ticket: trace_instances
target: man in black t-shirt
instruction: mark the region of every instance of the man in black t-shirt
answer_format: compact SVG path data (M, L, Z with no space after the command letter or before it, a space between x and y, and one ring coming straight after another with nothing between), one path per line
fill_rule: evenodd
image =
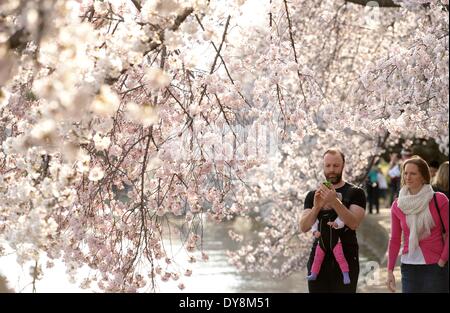
M324 292L356 292L359 270L358 244L355 230L360 224L365 214L366 198L363 190L342 180L342 175L345 163L345 157L339 149L328 149L324 155L324 174L327 180L332 183L331 189L321 184L317 190L311 191L307 194L304 205L305 209L300 220L300 229L304 232L309 231L317 219L319 222L320 238L316 238L313 244L307 266L309 276L311 273L311 268L317 244L325 251L325 256L316 280L308 281L309 293ZM333 255L332 244L339 237L341 241L344 254L349 266L350 284L343 284L342 273L338 264ZM346 225L340 229L331 228L328 223L339 217ZM337 193L342 194L342 201L338 198ZM323 208L332 208L328 210Z

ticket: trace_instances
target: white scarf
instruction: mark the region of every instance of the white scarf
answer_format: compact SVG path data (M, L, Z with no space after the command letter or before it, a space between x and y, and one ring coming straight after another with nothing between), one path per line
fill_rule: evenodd
M409 254L412 254L418 246L420 240L430 235L431 229L435 224L429 209L429 203L433 196L434 192L430 184L425 184L417 194L411 196L409 189L405 186L400 189L398 200L398 206L405 215L407 224L410 230L409 241Z

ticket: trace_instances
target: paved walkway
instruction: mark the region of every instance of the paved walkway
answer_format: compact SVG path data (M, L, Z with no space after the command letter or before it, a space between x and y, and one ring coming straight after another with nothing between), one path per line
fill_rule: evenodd
M372 236L375 236L383 238L384 247L379 247L385 252L378 269L374 271L373 279L362 281L358 289L358 293L390 293L386 286L387 276L387 253L388 241L390 234L391 223L390 212L390 208L380 209L380 214L367 214L365 217L365 222L373 227L373 231ZM401 292L401 280L399 260L394 270L394 274L396 281L397 293ZM376 232L384 232L382 235Z

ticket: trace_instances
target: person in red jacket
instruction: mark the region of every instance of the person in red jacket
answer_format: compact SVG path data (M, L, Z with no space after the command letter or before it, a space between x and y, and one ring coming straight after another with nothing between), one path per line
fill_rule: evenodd
M387 287L394 293L396 288L396 283L393 271L395 267L401 244L402 232L404 240L401 258L401 272L402 292L407 293L438 292L449 292L448 267L447 263L449 247L448 236L449 201L445 194L438 192L434 192L430 184L430 172L427 163L417 155L403 162L402 171L402 187L399 193L399 197L393 202L391 210L391 232L388 251L388 272Z

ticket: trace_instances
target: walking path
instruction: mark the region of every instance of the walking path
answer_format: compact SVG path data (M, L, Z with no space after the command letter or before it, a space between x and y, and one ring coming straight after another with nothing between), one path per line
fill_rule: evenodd
M367 214L364 219L358 231L358 241L366 243L373 248L373 252L378 258L378 268L374 268L373 275L369 278L359 282L358 293L390 293L386 286L387 276L387 251L391 225L390 208L381 208L379 214ZM397 261L397 265L394 270L394 275L396 279L396 291L397 293L401 292L401 279L399 261Z

